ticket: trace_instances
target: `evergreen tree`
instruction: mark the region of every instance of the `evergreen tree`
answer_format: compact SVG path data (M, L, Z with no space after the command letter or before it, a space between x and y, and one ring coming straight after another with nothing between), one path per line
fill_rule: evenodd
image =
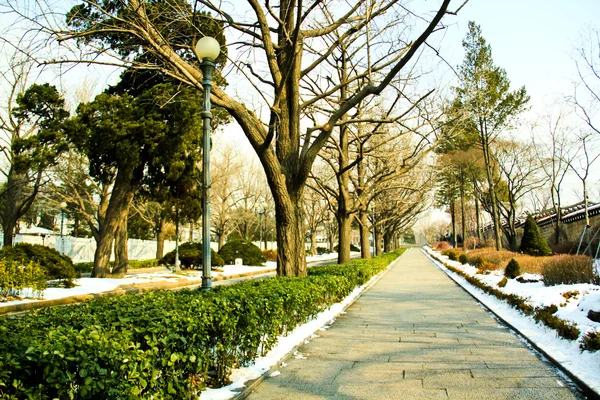
M524 110L529 98L524 87L514 91L510 91L510 82L504 69L494 65L490 46L482 36L480 27L471 21L469 25L469 31L463 43L465 51L465 57L463 63L459 68L460 84L456 89L456 96L451 108L451 114L456 116L454 125L477 135L477 145L482 151L485 167L497 250L501 249L500 231L501 227L498 206L498 198L496 184L492 167L493 163L490 146L502 131L510 127L515 117Z
M520 251L527 254L535 256L548 256L553 254L547 242L542 236L533 216L529 215L524 226L524 231L521 244Z

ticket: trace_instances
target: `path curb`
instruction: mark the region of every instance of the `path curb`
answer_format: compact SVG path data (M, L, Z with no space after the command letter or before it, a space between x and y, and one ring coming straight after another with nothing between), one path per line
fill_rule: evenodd
M590 399L600 400L600 394L593 389L586 383L565 367L553 357L531 340L524 334L481 301L458 282L454 278L450 273L451 271L446 268L440 268L438 263L444 265L442 263L431 256L425 251L421 249L424 255L429 259L459 287L468 294L487 311L521 337L533 348L542 355L555 367L563 373L576 384L583 395Z
M242 391L231 398L234 400L241 400L246 399L249 395L253 393L255 388L259 386L266 378L276 370L279 369L281 364L291 358L300 346L304 344L304 341L294 347L280 359L276 363L273 367L270 368L257 378L247 381ZM382 271L378 274L369 282L358 296L350 303L345 306L336 317L338 316L352 305L390 270L401 259L402 254L393 261Z

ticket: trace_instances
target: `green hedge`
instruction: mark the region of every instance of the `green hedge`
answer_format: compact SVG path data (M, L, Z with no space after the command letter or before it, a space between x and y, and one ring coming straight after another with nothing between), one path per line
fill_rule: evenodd
M145 260L128 260L128 269L132 269L151 268L160 266L157 259L147 259ZM92 272L94 262L80 262L74 264L76 270L82 273L88 273ZM111 261L109 265L114 266L114 262Z
M311 268L307 278L283 278L248 281L233 286L218 286L208 293L197 290L161 291L138 295L98 298L79 305L49 308L29 313L18 319L0 318L0 398L47 399L147 398L176 399L194 397L207 386L221 385L227 382L232 368L249 364L257 357L272 348L278 336L313 318L319 312L348 295L353 290L388 265L401 253L390 253L368 261L358 260L346 265Z
M40 266L45 272L47 280L60 280L65 286L69 287L73 286L73 279L80 277L80 273L76 270L70 257L60 254L56 249L36 244L20 243L13 246L6 246L0 249L0 260L13 261L24 264L34 262Z

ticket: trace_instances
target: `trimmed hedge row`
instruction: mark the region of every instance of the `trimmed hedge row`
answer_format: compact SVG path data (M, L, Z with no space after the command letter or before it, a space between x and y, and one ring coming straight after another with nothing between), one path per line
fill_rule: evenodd
M84 304L38 310L17 319L0 318L0 398L20 399L29 398L43 399L64 398L145 398L178 399L192 397L208 386L222 385L227 382L232 368L246 365L272 348L278 336L313 318L319 312L348 295L357 285L361 285L388 265L401 253L397 252L366 260L358 260L345 265L310 268L307 278L284 278L249 281L230 286L219 286L208 292L196 290L166 291L94 299Z
M527 303L527 299L521 297L513 294L506 294L499 290L487 285L478 279L456 268L446 264L439 258L432 254L429 254L434 258L440 262L448 269L466 279L469 283L487 293L507 302L510 305L528 316L532 316L535 320L542 323L548 327L556 330L559 336L569 340L577 340L580 334L580 330L574 325L565 320L558 318L554 314L557 310L556 306L542 307L534 307Z
M146 259L144 260L128 260L128 269L132 269L151 268L160 266L157 259ZM80 262L74 264L76 269L81 273L90 273L93 269L94 262ZM114 262L112 260L109 264L114 267Z

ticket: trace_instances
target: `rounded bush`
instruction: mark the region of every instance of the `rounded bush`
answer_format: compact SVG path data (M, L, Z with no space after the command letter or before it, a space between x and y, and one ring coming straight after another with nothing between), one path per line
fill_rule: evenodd
M485 262L485 260L481 257L477 257L475 261L475 267L480 269L484 266Z
M181 265L185 268L201 268L203 261L203 252L202 243L196 242L187 242L179 245L179 258ZM163 258L158 261L158 264L163 265L175 265L175 250L174 250L164 255ZM225 263L218 253L211 249L211 267L222 267Z
M249 266L261 266L266 262L266 258L260 249L252 243L241 239L238 239L227 242L218 252L226 264L234 264L236 258L240 258L243 260L243 264Z
M521 275L520 266L518 262L514 259L514 258L510 260L505 269L505 277L511 279L513 279L520 275Z
M459 257L459 262L464 265L468 263L468 259L466 255L467 254L461 254Z
M355 245L351 243L350 246L350 251L353 252L359 252L361 251L360 248ZM334 248L334 251L337 252L338 252L339 246L340 245L336 245Z
M61 255L56 249L36 244L20 243L13 246L6 246L0 249L0 260L20 262L23 263L35 262L45 271L47 279L51 280L55 279L64 281L65 286L72 286L72 280L80 277L80 273L75 268L71 258L65 255Z

